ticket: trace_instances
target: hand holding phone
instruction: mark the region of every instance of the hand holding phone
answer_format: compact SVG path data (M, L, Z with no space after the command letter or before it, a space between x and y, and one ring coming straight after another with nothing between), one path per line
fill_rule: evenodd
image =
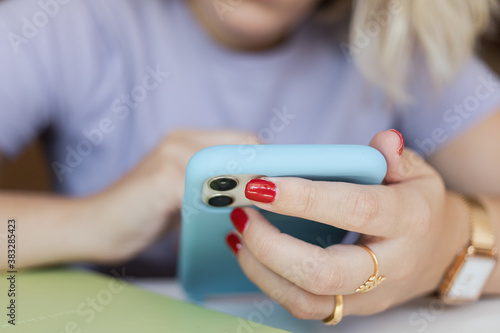
M363 184L380 184L386 173L387 167L385 159L381 153L369 146L340 145L229 145L209 147L195 154L190 161L186 170L186 181L182 212L180 265L179 270L181 282L188 296L194 299L201 299L210 295L251 292L258 290L244 275L236 260L224 243L225 235L233 229L229 216L234 207L248 206L252 203L244 197L244 189L247 182L252 179L264 176L275 177L299 177L321 181L336 181ZM261 211L268 220L282 232L315 245L326 247L341 242L347 231L313 221Z

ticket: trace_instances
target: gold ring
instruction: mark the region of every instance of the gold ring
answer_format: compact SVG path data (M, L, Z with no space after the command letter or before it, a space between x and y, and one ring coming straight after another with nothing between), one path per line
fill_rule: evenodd
M333 313L327 318L322 320L325 325L334 325L338 324L342 320L343 314L343 296L341 295L336 295L335 298L335 305Z
M362 285L358 287L355 291L359 293L367 292L375 288L385 280L387 278L384 276L379 276L379 266L377 258L372 250L366 246L362 244L356 244L367 251L373 259L375 267L375 271L373 275L369 277L369 279Z

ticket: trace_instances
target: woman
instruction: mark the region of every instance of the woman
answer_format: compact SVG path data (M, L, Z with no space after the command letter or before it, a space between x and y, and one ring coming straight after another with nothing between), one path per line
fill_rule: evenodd
M170 236L164 236L173 225L181 202L184 168L191 154L208 145L249 143L258 140L271 143L369 143L382 152L389 163L386 185L373 188L290 179L271 179L250 183L246 194L262 209L308 218L365 234L360 241L369 248L353 245L336 245L322 251L280 234L253 209L237 210L231 215L239 233L228 235L228 242L248 277L300 319L325 319L332 324L345 315L372 314L435 290L457 251L466 245L469 236L467 207L451 190L483 195L496 231L497 248L500 235L499 173L500 152L487 146L499 138L500 100L497 77L471 54L476 36L487 28L493 1L427 2L354 1L350 41L332 38L332 29L340 33L342 22L336 29L315 19L318 7L347 19L346 1L320 3L315 0L243 1L181 0L105 1L10 0L0 6L2 61L0 87L1 98L0 150L6 158L12 158L37 135L43 133L59 193L51 196L5 192L1 194L2 222L13 216L20 221L18 233L24 242L18 253L24 267L70 262L121 263L141 253L142 270L167 267L157 253L176 253ZM388 280L367 294L354 293L374 271L374 258L378 258L381 273ZM317 269L303 269L301 276L290 276L287 268L301 264L319 250ZM500 292L500 270L497 265L485 293ZM405 137L408 146L427 156L426 163L407 150L398 131L385 131L396 126Z

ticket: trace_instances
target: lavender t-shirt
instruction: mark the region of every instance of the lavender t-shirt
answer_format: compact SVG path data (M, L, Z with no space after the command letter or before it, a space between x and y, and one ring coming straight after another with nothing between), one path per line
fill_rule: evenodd
M500 107L500 85L497 77L477 59L471 59L457 79L440 94L434 94L424 76L413 76L411 87L416 102L403 110L389 109L384 94L368 84L345 55L330 30L310 22L303 24L286 43L271 51L247 53L227 49L214 42L197 22L183 0L9 0L0 2L0 151L8 157L14 157L33 139L43 133L57 189L61 193L76 196L89 195L105 188L120 178L150 152L169 131L178 128L232 128L255 132L263 141L271 143L340 143L367 144L376 132L397 127L405 137L407 145L424 154L431 154Z

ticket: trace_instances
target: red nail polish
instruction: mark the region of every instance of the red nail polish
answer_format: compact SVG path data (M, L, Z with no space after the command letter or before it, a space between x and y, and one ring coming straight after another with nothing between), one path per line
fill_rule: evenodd
M242 246L239 238L236 234L232 233L229 233L226 237L226 242L227 244L235 255L237 255Z
M399 136L400 140L400 146L398 150L398 154L401 155L402 155L404 147L405 142L402 134L398 131L394 129L389 130L395 133Z
M236 208L231 212L230 217L232 222L236 229L242 234L243 234L245 230L248 223L248 217L244 210L240 208Z
M253 179L247 183L245 190L245 197L251 200L263 203L271 203L275 200L276 194L276 185L269 181L262 179Z

